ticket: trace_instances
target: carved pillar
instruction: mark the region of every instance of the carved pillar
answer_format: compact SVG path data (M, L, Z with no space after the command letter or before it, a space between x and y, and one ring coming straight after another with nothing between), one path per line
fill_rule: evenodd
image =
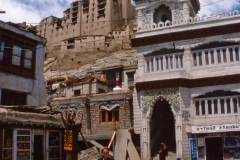
M145 114L144 117L142 119L142 132L141 136L142 150L142 159L145 160L149 160L151 159L150 146L150 128L149 124L150 125L147 117L146 116Z
M143 17L142 10L138 10L137 18L138 20L138 31L140 27L142 30L143 28Z
M138 74L139 76L143 76L144 74L145 68L144 65L145 67L145 62L143 54L138 54Z
M175 155L179 158L183 157L182 156L182 149L183 151L182 146L182 119L181 114L177 114L176 117L176 123L175 121L176 125L174 126L176 126L175 130L176 129L175 133L176 131L176 141L177 155Z
M183 10L182 8L183 12L183 17L185 22L189 22L188 21L190 17L190 14L189 7L186 1L185 3L184 1L183 6Z
M192 57L191 48L190 47L186 47L184 50L184 56L185 70L187 73L191 73L192 63Z

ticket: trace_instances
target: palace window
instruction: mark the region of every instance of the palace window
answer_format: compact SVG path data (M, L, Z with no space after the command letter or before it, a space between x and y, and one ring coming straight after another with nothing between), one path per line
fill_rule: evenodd
M100 110L100 123L108 123L119 122L119 108L120 107L116 108L110 111L104 110Z

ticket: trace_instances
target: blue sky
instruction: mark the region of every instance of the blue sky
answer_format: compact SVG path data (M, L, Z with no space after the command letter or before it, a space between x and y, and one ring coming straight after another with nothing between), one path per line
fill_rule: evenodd
M6 14L0 14L0 20L7 22L9 21L17 23L26 21L26 22L31 24L36 25L43 19L47 17L52 15L61 18L63 15L63 11L70 7L70 4L75 0L0 0L0 10L5 11L6 11ZM201 6L205 6L203 7L202 7L199 13L200 16L204 14L209 15L212 13L216 14L221 12L222 13L230 11L237 9L240 9L240 0L200 0ZM211 5L206 5L209 4Z

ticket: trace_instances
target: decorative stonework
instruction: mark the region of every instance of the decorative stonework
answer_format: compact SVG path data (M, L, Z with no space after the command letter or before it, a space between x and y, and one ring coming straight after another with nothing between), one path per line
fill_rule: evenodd
M190 116L191 118L190 111L182 111L182 117L184 121L189 121Z
M160 97L164 98L165 100L169 102L169 103L173 108L176 111L174 112L179 112L180 110L179 95L179 91L176 89L172 89L172 88L170 89L161 89L153 91L149 91L145 92L145 93L142 97L142 112L145 116L148 111L150 107L155 101L156 100Z
M151 45L146 46L142 46L138 48L138 53L140 53L146 55L150 54L163 48L171 49L173 48L180 50L182 50L188 48L195 48L205 44L209 44L209 43L218 41L219 42L240 42L240 33L236 33L234 34L230 34L215 36L207 38L199 38L187 40L179 41L175 41L174 43L174 47L172 42L168 43L162 43Z
M183 19L182 10L178 9L174 9L176 10L173 10L174 19L176 20L180 20L182 17Z
M120 107L121 103L122 102L114 101L112 102L103 102L99 104L99 108L101 109L110 111L117 107Z
M232 33L234 34L230 34L222 35L222 41L233 42L239 42L240 40L240 33Z
M143 19L143 25L147 25L151 24L151 14L148 10L142 15L144 16Z
M150 45L146 46L138 47L138 53L141 53L145 55L152 53L159 50L163 48L172 48L168 46L170 45L171 46L173 45L171 44L153 44L155 45Z
M175 45L176 49L192 48L194 48L198 46L202 45L206 43L206 38L199 38L195 39L187 40L175 42Z
M209 72L217 72L224 71L226 69L224 68L215 68L213 69L208 69Z

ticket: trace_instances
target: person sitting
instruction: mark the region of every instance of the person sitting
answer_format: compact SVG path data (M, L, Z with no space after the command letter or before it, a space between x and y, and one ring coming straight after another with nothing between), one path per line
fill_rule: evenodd
M109 148L108 147L104 147L102 150L102 157L97 160L114 160L114 158L109 157Z

